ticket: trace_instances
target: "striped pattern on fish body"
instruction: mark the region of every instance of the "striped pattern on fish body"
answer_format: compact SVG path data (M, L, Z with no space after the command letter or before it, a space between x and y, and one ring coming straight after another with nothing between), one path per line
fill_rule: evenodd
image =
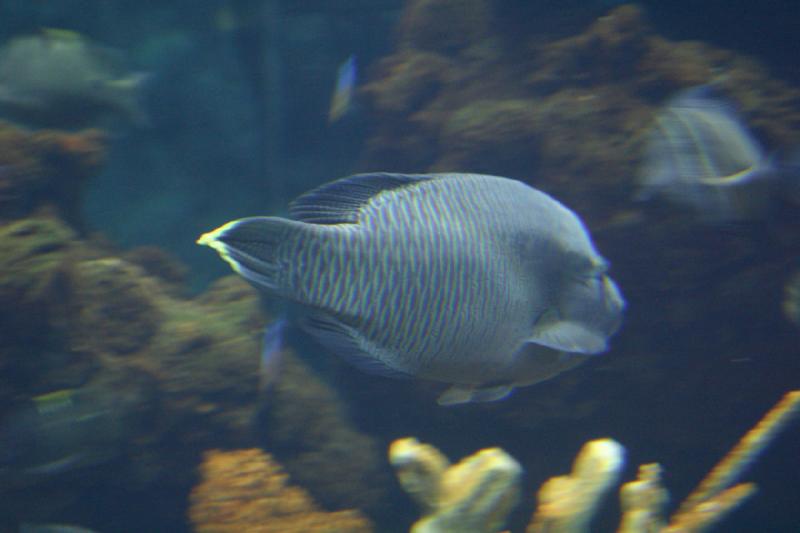
M595 252L581 221L569 210L545 194L517 181L492 176L455 174L413 176L382 174L348 177L303 195L291 207L292 220L265 217L235 221L201 238L200 242L216 248L240 274L263 288L305 305L310 314L309 329L324 343L346 356L348 351L368 355L380 373L413 375L453 383L476 384L526 381L526 376L516 376L518 352L532 337L543 316L558 306L563 286L601 275L606 262ZM623 304L620 299L610 303L609 312L618 315Z
M481 181L453 177L384 192L360 209L358 225L322 226L324 235L317 239L299 239L288 253L297 259L288 262L296 266L292 288L293 300L346 317L373 345L389 351L390 366L411 374L424 374L428 377L453 378L458 366L464 366L471 372L482 366L495 367L503 361L486 353L488 349L508 357L531 332L535 310L521 294L526 292L524 267L509 251L513 232L523 232L521 217L496 217L499 208L518 213L531 206L509 204L520 203L512 193L509 198L499 197L494 189L481 187ZM515 322L497 323L497 317L527 317ZM516 182L507 182L509 188L533 191Z

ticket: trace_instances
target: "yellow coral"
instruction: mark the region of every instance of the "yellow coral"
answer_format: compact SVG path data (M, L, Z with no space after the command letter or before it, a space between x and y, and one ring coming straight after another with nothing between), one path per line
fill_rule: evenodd
M620 490L620 497L623 514L622 520L618 533L653 533L661 530L663 526L662 512L668 500L668 493L660 483L661 466L655 462L639 466L637 479L624 484Z
M666 532L687 532L704 531L741 503L754 492L756 486L746 483L730 486L757 457L800 409L800 389L785 394L781 401L766 414L709 473L686 499L672 518Z
M514 459L499 448L484 449L451 466L446 458L437 450L412 438L398 439L390 446L389 455L390 461L397 471L402 486L423 508L423 517L412 526L411 533L493 533L499 530L507 515L519 499L519 485L522 469Z
M356 511L348 510L328 513L320 510L304 490L287 485L288 477L270 455L258 449L229 451L208 451L201 467L203 481L193 489L190 498L190 519L196 533L368 533L373 530L369 521Z
M616 483L623 463L624 448L612 439L598 439L589 442L584 445L575 461L570 475L551 478L541 488L538 494L539 504L532 522L528 529L528 533L567 533L587 531L589 521L602 496Z
M681 505L667 525L661 516L669 495L660 483L661 466L655 463L640 466L637 480L622 485L620 492L623 516L618 533L701 533L717 523L755 492L755 485L749 482L731 485L800 410L800 390L788 392L739 442L706 477ZM610 439L588 442L581 451L570 475L551 478L540 489L538 506L527 533L570 533L588 531L588 523L599 499L615 480L622 463L623 448Z

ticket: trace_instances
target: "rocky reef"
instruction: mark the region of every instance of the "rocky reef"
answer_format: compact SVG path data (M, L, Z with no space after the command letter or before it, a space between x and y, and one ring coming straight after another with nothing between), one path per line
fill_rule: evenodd
M86 179L98 172L106 152L102 134L93 131L66 133L44 131L33 134L4 124L0 128L0 342L0 418L12 421L3 427L3 446L13 444L22 435L47 448L40 458L29 452L24 466L13 462L14 450L2 448L1 475L5 489L32 484L40 501L34 506L39 517L79 502L81 493L70 488L70 470L81 468L86 482L109 483L105 469L85 467L116 460L114 481L143 496L156 485L178 497L192 485L196 465L206 448L263 445L286 458L287 467L329 508L355 507L372 510L383 503L390 478L379 446L350 422L342 397L293 353L286 352L279 385L266 397L258 395L258 370L261 335L266 321L256 291L233 276L221 279L200 295L190 296L185 286L185 267L164 251L147 247L124 251L85 231L80 219L80 198ZM81 398L81 408L56 419L57 433L47 427L18 405L44 405L36 398L54 391L69 391L70 397ZM132 421L114 428L114 434L92 447L90 419L102 419L109 410L119 419ZM34 497L17 493L4 497L0 522L28 520L19 498ZM88 450L98 450L96 457L73 461ZM41 476L27 475L32 471L48 473Z
M629 211L643 134L657 105L680 88L718 80L771 147L791 147L800 142L800 91L772 77L754 60L699 42L672 42L653 32L642 10L634 5L624 5L597 19L579 35L543 43L538 35L505 34L502 23L491 18L499 3L488 0L415 0L408 3L398 29L396 51L377 63L361 93L367 102L375 129L361 160L362 169L393 168L408 171L472 171L505 175L524 180L557 196L599 227L619 219L621 210Z

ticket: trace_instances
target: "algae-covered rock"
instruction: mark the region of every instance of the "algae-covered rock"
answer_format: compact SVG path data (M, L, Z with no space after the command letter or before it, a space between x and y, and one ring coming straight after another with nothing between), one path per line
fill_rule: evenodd
M144 274L137 267L116 257L106 257L77 262L72 266L73 308L77 315L72 332L75 340L72 347L100 354L123 355L141 349L155 333L161 318L153 298L147 291L152 288L141 282Z
M73 133L48 130L29 132L0 121L0 220L24 216L43 206L49 206L55 209L62 218L75 227L81 228L80 202L84 186L88 178L98 172L104 162L107 140L105 134L98 130L87 130Z
M401 47L411 47L423 50L444 53L455 53L471 45L488 34L491 22L491 4L485 0L413 0L406 6L399 24L398 39Z
M658 106L678 88L717 81L740 107L753 127L775 148L789 148L800 143L800 91L774 79L754 61L704 43L670 41L654 32L639 7L627 4L610 11L577 35L543 43L539 35L514 33L513 51L505 49L503 28L488 24L460 53L447 55L440 49L425 47L408 38L394 53L379 62L363 90L374 128L360 162L364 169L384 168L420 171L433 170L503 172L550 192L597 225L617 223L620 209L639 209L630 202L636 190L636 172L643 146L643 137ZM422 2L408 4L399 33L411 35L409 25ZM421 57L439 57L440 69ZM395 102L414 101L414 106L395 104L393 113L386 112ZM438 25L445 28L448 18L439 14ZM414 98L397 97L414 94Z
M432 166L433 170L446 171L459 170L500 175L521 175L536 164L539 150L538 141L539 124L536 102L522 99L511 99L502 101L480 100L460 108L449 115L443 126L440 137L441 143L450 148Z
M319 502L328 508L355 507L373 512L386 506L390 476L378 443L376 439L358 430L349 419L345 405L338 391L318 376L300 358L287 354L282 364L281 375L269 397L268 403L261 419L266 435L265 446L275 453L292 477L309 490Z

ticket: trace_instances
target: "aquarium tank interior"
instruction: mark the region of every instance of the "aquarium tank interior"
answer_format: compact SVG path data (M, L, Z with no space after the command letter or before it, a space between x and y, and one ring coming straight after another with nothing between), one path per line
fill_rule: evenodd
M407 0L233 0L150 2L122 0L6 0L0 4L0 533L323 533L574 533L799 532L800 526L800 67L800 3L795 1Z

